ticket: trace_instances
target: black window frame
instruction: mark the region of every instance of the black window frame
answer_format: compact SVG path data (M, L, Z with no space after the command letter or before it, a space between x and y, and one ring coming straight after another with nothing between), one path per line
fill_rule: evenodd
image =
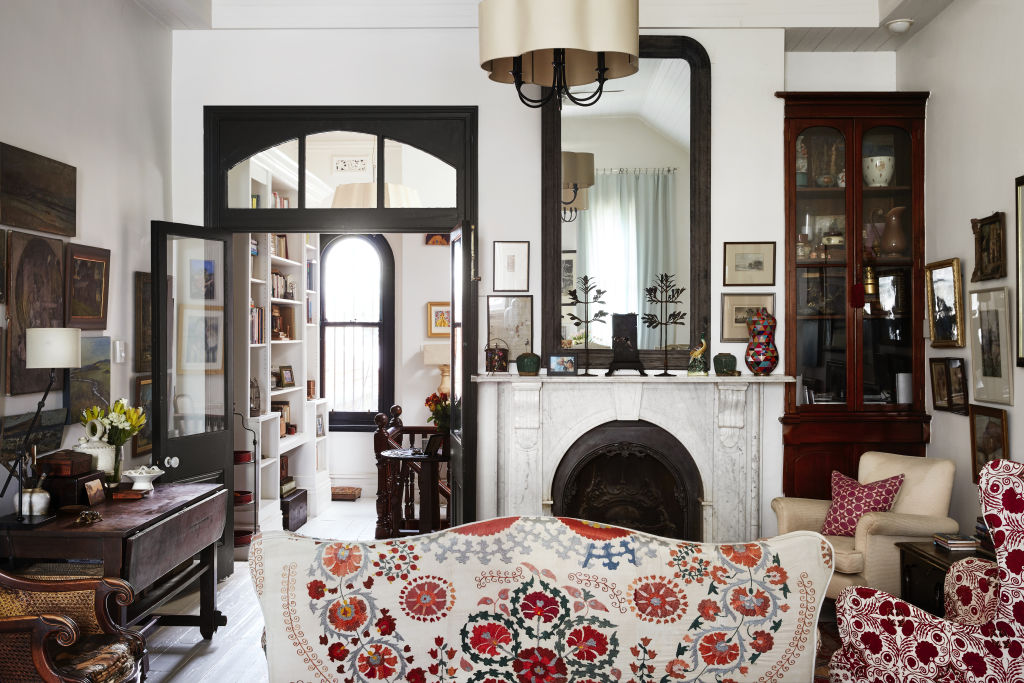
M394 254L384 234L336 234L321 240L319 257L320 261L320 315L319 324L320 346L320 378L321 396L326 393L326 374L325 369L326 347L325 327L379 326L380 332L378 337L379 369L379 387L376 412L354 412L329 410L328 425L330 431L372 431L376 429L374 418L377 413L387 414L395 399L395 278L396 274ZM348 239L362 239L374 247L381 264L380 311L379 323L356 323L344 321L330 322L325 319L325 304L328 294L325 287L324 266L326 252Z

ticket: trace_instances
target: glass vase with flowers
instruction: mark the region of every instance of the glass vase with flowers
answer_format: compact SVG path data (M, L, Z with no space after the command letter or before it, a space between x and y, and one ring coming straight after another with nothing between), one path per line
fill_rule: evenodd
M428 422L433 422L440 433L446 433L450 430L451 408L451 402L448 394L435 392L426 398L425 405L430 411L431 415L427 418Z
M95 405L81 412L80 421L90 433L103 432L97 437L113 447L115 451L113 471L108 473L107 482L115 486L120 482L123 462L123 446L142 429L146 422L146 416L143 407L130 407L126 398L120 398L107 409ZM86 442L84 437L79 441Z

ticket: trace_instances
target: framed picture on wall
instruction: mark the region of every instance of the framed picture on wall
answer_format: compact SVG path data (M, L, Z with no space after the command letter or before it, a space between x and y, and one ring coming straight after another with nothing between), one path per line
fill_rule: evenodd
M111 395L111 337L83 337L81 339L81 359L82 363L80 368L71 368L68 372L68 383L65 390L65 400L69 410L69 423L77 422L83 411L94 405L105 409L110 405Z
M452 308L450 302L427 302L427 337L450 337L452 324Z
M961 347L965 346L964 316L963 312L961 266L959 257L926 264L925 269L926 303L928 311L928 322L932 348L954 347Z
M747 326L747 321L752 314L763 308L767 308L769 313L775 314L775 293L733 294L722 293L722 309L721 342L748 342L750 337Z
M1006 277L1006 242L1003 212L995 212L989 217L971 220L975 243L975 257L974 270L971 278L972 282Z
M219 374L224 372L224 316L222 307L180 304L178 316L177 360L179 373L204 372L208 374Z
M1021 297L1024 293L1024 212L1024 176L1019 176L1015 182L1016 210L1016 260L1017 266L1016 309L1016 365L1024 368L1024 302Z
M521 354L532 351L533 332L532 328L533 308L533 295L520 295L518 296L487 296L487 337L490 341L496 339L505 341L509 349L509 360L513 361Z
M562 251L561 258L561 281L560 285L561 289L561 302L563 306L572 304L567 292L570 290L576 288L576 272L577 252L573 250Z
M1008 311L1009 298L1008 289L1004 287L970 292L970 326L973 396L978 400L1013 405L1013 369Z
M69 243L67 247L65 284L66 324L70 327L93 330L101 330L106 328L108 299L110 259L110 250L83 245Z
M49 369L26 369L25 330L30 327L63 327L65 314L64 261L65 245L61 240L33 235L12 230L8 232L8 300L7 313L9 320L7 328L8 339L7 388L11 395L43 392L49 383ZM58 373L54 391L64 388L63 373Z
M526 241L495 241L493 247L493 291L498 292L524 292L529 291L529 271L530 243Z
M142 406L146 418L146 422L133 440L133 458L150 453L153 448L152 415L153 400L152 389L152 378L148 376L136 376L134 382L134 397L133 406Z
M723 281L723 286L773 286L775 282L775 242L724 242Z
M946 411L950 409L950 386L947 358L930 358L929 363L932 395L933 409L936 410Z
M143 272L134 272L134 330L135 354L134 363L136 372L145 373L152 372L152 304L151 273Z
M970 403L969 414L972 455L973 478L976 484L979 478L979 473L986 463L994 460L1008 458L1008 447L1006 411L1002 409L988 407Z
M968 382L964 360L959 358L949 358L946 362L949 372L949 411L963 415L968 415Z

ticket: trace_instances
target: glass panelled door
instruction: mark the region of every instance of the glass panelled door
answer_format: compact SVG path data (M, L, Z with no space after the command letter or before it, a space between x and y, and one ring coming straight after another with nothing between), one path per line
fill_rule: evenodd
M805 128L796 139L795 159L796 219L799 229L794 247L796 270L796 339L797 372L803 380L798 385L798 404L845 404L847 399L847 328L846 324L848 247L846 167L846 135L834 127L817 126Z
M864 404L912 404L913 350L913 270L912 239L915 229L913 225L911 137L903 127L877 126L863 131L861 146L863 181L861 214L861 279L865 290L860 340L862 360L861 395Z
M452 337L451 398L452 405L450 451L450 463L452 495L449 519L453 525L475 520L476 497L475 414L466 407L475 405L472 375L475 371L474 361L476 350L475 328L477 321L475 310L477 303L475 280L463 276L473 272L473 247L466 241L474 238L472 226L455 227L451 234L452 312L451 333Z

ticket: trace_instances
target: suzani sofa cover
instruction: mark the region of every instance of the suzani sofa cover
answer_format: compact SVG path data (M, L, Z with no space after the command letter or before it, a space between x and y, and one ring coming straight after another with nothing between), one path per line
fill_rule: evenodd
M530 682L695 681L811 681L814 662L817 617L832 571L832 546L815 532L796 532L759 542L731 545L687 543L573 519L546 517L492 519L426 535L367 543L318 540L276 530L256 536L250 549L250 571L266 622L266 649L271 681L431 681Z

